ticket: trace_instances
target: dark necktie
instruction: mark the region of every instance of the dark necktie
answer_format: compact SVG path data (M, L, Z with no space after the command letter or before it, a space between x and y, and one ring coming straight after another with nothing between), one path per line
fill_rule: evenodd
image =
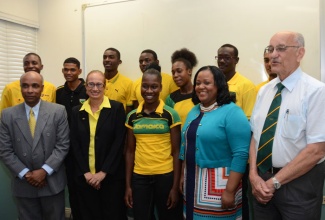
M262 173L264 173L269 170L272 166L272 150L274 137L276 129L281 102L282 98L281 97L281 92L284 87L281 83L277 84L278 89L277 93L275 95L271 104L266 118L264 124L262 133L260 139L257 156L257 166Z

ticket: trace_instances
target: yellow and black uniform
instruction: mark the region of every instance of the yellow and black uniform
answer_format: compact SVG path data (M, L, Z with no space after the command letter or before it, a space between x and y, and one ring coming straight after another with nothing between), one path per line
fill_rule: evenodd
M175 83L170 75L166 73L161 73L162 79L162 90L160 93L160 100L161 98L164 102L166 100L167 96L176 90L179 89ZM143 99L141 93L141 85L142 77L140 77L140 78L133 82L132 89L131 88L130 102L137 101L139 103L144 100Z
M18 80L13 82L6 85L2 93L2 95L0 105L0 111L1 111L6 108L11 107L24 102L24 99L21 93L20 80ZM44 81L44 87L43 91L41 95L41 100L51 102L55 103L56 99L56 87L52 84L46 81Z
M151 175L168 173L173 171L173 158L171 154L171 148L170 129L181 124L180 118L176 111L167 105L160 99L160 103L155 112L150 113L149 115L143 112L143 106L144 102L140 103L137 109L131 111L128 115L125 123L126 127L132 129L136 140L136 145L134 167L134 173L144 175Z
M183 126L185 122L187 116L189 112L194 106L195 105L192 101L192 93L188 94L181 94L180 90L177 90L172 93L166 98L166 105L167 105L175 109L179 115L181 119L182 125Z
M232 96L234 96L236 103L239 107L241 107L248 119L250 119L252 113L256 98L256 86L248 79L237 72L236 72L234 76L227 82L228 84L229 90Z
M106 83L105 94L109 99L117 101L122 103L124 107L125 110L127 106L132 106L132 101L131 103L130 98L132 83L134 82L128 78L118 72L112 79L108 80L106 78Z
M56 103L60 104L65 106L67 112L69 124L70 124L71 120L71 112L73 107L82 104L88 99L88 95L86 93L85 83L84 79L80 78L79 79L81 82L78 86L74 91L71 90L68 85L66 81L64 85L58 87L56 91Z

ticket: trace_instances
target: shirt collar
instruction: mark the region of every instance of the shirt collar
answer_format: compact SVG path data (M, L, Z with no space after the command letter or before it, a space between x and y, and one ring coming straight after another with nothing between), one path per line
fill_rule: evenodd
M112 78L108 80L108 79L105 80L109 83L115 83L117 80L120 74L119 73L118 71L117 74Z
M110 102L108 98L109 97L104 96L103 101L99 107L99 110L97 111L101 111L104 108L111 108ZM89 101L91 100L87 99L83 104L79 111L85 110L87 112L92 114L92 113Z
M41 98L38 103L33 107L28 106L24 101L24 103L27 116L29 117L30 108L31 109L32 109L34 113L36 119L37 117L39 112L41 100Z
M237 73L236 71L232 78L228 81L227 82L228 85L235 85L238 81L238 79L237 79L239 75L238 71Z
M80 93L79 92L81 91L82 87L86 86L85 85L85 82L83 78L82 78L77 79L81 82L74 91L72 91L69 87L67 82L64 83L64 87L66 91L70 93L73 92Z
M163 112L163 108L165 104L162 99L159 99L159 101L160 101L158 106L155 111L155 113L159 114L160 116ZM143 109L144 101L141 101L139 104L138 108L137 109L136 114L138 114L142 113Z
M298 81L301 77L302 73L302 71L300 67L299 66L296 70L281 82L278 76L276 79L273 80L276 80L274 86L274 87L280 82L282 83L289 92L293 92L292 91Z

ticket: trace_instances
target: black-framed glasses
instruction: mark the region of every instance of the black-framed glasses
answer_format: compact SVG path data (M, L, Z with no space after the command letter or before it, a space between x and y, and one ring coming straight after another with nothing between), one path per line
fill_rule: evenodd
M265 49L265 53L273 53L274 51L275 49L276 51L277 52L283 52L287 50L287 48L291 47L294 48L298 48L301 46L289 46L283 45L279 45L275 47L271 46L267 46Z
M222 60L222 59L226 61L230 61L232 58L236 58L237 57L229 56L215 56L215 59L218 60Z
M97 87L99 89L103 88L105 85L104 83L96 83L90 82L85 84L87 85L87 86L91 88L93 88Z

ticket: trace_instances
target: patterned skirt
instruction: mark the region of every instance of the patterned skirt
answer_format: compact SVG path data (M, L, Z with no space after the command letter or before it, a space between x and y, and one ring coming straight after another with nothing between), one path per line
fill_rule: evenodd
M186 199L194 199L193 210L189 213L193 213L193 219L198 220L221 219L221 220L242 219L242 187L241 182L238 187L235 196L235 208L231 209L221 209L221 197L224 190L225 190L229 175L230 169L228 168L201 168L197 166L195 168L195 185L194 189L186 189L186 184L184 184L184 206L183 215L186 220ZM193 198L186 198L186 190L194 190ZM184 183L186 183L186 170L185 168L184 179ZM192 219L191 217L188 219Z

